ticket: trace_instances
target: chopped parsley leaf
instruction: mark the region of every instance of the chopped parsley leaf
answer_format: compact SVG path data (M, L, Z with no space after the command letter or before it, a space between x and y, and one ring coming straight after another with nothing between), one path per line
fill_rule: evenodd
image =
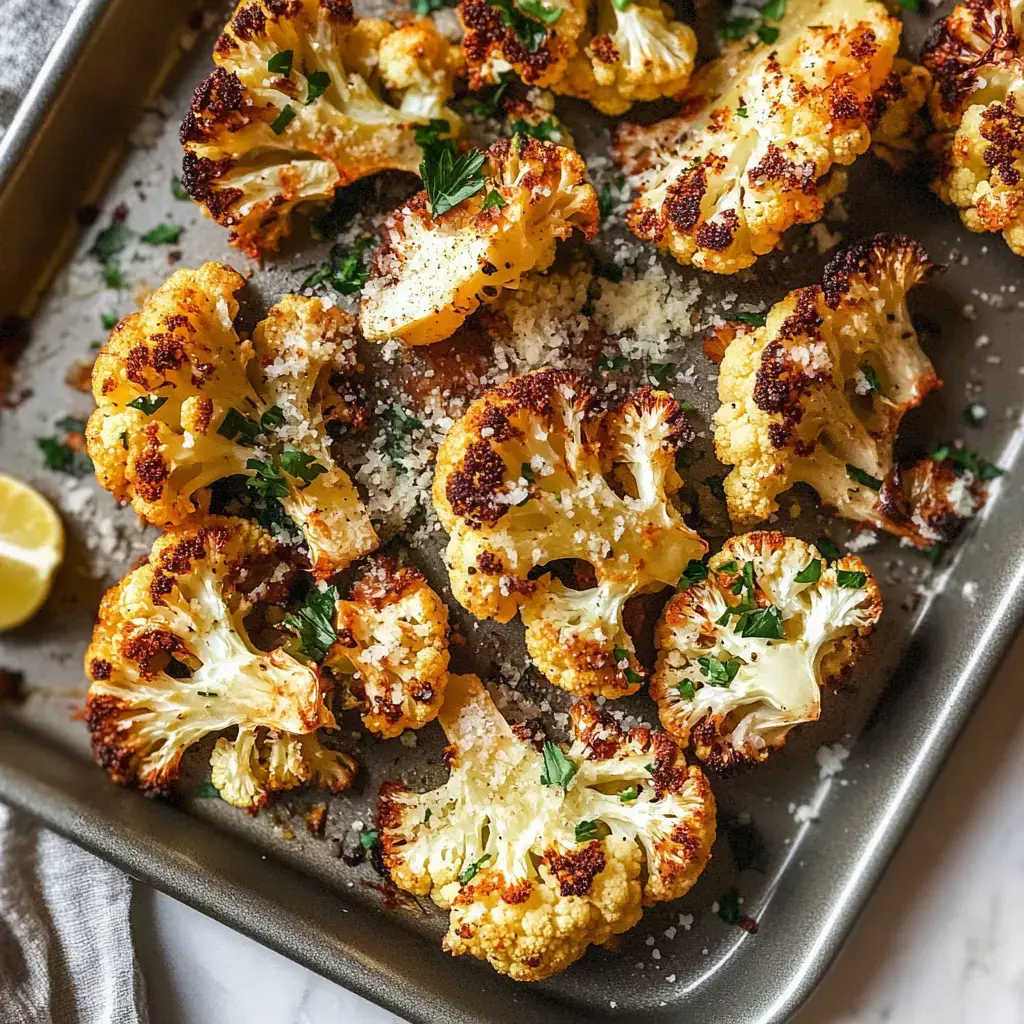
M787 5L787 0L769 0L760 8L760 13L762 18L773 21L779 21L784 17Z
M174 175L171 180L171 191L172 195L176 200L183 201L187 201L192 199L182 185L181 180L178 176Z
M182 226L167 223L155 227L141 236L141 240L145 243L150 245L169 244L177 244L184 229Z
M1004 475L1005 471L970 451L965 449L944 445L931 454L932 460L941 462L948 460L957 466L969 472L982 481L989 481Z
M729 315L728 319L732 322L736 322L755 327L762 327L766 325L767 313L761 312L741 312Z
M284 423L284 415L279 406L275 405L269 408L261 415L260 422L261 429L265 432Z
M110 225L98 234L88 253L102 263L122 252L134 236L134 232L121 220L115 218Z
M720 501L726 501L726 495L724 489L724 477L720 475L712 475L705 478L704 482L711 492L714 497Z
M518 134L527 135L542 141L551 141L552 133L559 128L559 124L555 118L549 117L537 124L531 124L522 119L517 119L511 122L509 126L510 133L514 135Z
M203 799L220 799L220 793L210 780L203 780L196 788L194 794L196 798Z
M563 13L563 9L550 7L541 0L519 0L519 7L527 14L538 19L547 25L552 25L557 22Z
M649 377L659 386L664 386L669 375L675 369L675 363L653 363L649 364L647 372Z
M622 790L619 794L619 798L621 803L631 802L637 799L639 795L639 786L632 786Z
M359 839L361 847L366 850L370 850L378 842L379 834L377 830L364 828L360 833Z
M536 475L529 463L521 463L521 476L530 484L534 484L536 481Z
M329 75L323 71L313 71L307 77L307 95L305 101L305 105L309 105L316 101L325 91L329 87L331 80Z
M720 687L728 687L736 676L742 664L741 658L732 658L723 662L711 656L703 656L697 659L699 666L709 685Z
M622 266L613 262L607 261L602 261L594 265L594 273L599 277L613 283L620 283L623 279L624 271Z
M555 743L545 740L543 746L543 753L544 767L540 779L541 785L546 785L567 787L578 771L578 766L573 760L569 759Z
M864 377L869 387L869 392L882 393L880 380L876 371L870 364L865 363L860 366L860 370Z
M580 843L587 842L597 838L599 834L599 827L596 821L584 820L578 823L575 827L575 842Z
M421 176L430 201L432 216L436 218L449 211L466 199L480 192L484 187L484 179L481 171L486 158L484 153L478 150L471 150L456 157L453 143L449 140L440 140L425 147L420 169Z
M308 485L320 475L328 470L312 456L302 452L290 444L286 444L280 456L280 468L291 476L301 480Z
M740 39L744 38L749 32L754 24L753 19L747 18L733 18L719 25L715 32L719 38L725 41Z
M738 572L738 563L734 560L730 560L715 567L717 572L728 575Z
M492 189L486 196L481 206L481 210L485 210L494 207L500 209L505 207L506 202L499 191Z
M206 698L216 698L219 696L217 692L205 690L200 690L195 692L200 696Z
M217 433L230 441L235 441L244 445L252 444L261 432L260 425L247 417L232 407L226 413Z
M103 264L102 271L103 280L107 287L118 290L123 290L127 285L127 283L118 260L116 257L112 257Z
M682 698L688 701L693 701L695 698L695 689L691 680L687 679L679 683L677 688L679 693Z
M795 577L795 582L800 583L815 583L820 579L822 570L822 563L820 559L812 559Z
M756 33L760 41L767 45L771 45L775 43L779 36L779 29L773 26L767 26L762 24L756 29Z
M863 588L867 580L867 573L860 571L838 569L836 574L837 576L837 584L840 588L849 589L858 589Z
M933 566L937 566L941 560L944 549L940 543L923 552L925 559Z
M745 613L739 618L736 626L736 631L742 638L756 638L781 640L785 638L783 623L780 610L774 606L769 606Z
M487 861L491 859L491 854L484 854L481 858L468 866L463 871L459 876L460 885L464 886L470 882L478 873Z
M369 270L364 266L363 257L373 240L365 236L356 240L350 251L339 244L332 246L329 255L329 259L303 281L298 290L315 289L325 283L340 294L346 295L355 294L364 286L369 276Z
M840 550L827 536L820 536L815 542L815 546L828 563L843 557Z
M254 475L246 481L247 487L268 498L280 498L287 497L289 493L287 484L282 477L278 468L273 462L250 458L246 464L246 468L253 471Z
M851 464L847 464L846 469L848 477L856 483L867 487L875 491L880 491L883 484L883 481L869 474L864 470Z
M275 119L270 126L274 134L279 135L283 133L287 127L295 117L297 112L290 104L286 104Z
M406 455L405 440L417 430L424 429L424 423L397 403L391 405L384 418L385 445L384 450L395 465L395 470L401 472L405 470L400 460Z
M499 77L498 83L489 91L482 96L467 103L467 108L470 113L481 118L498 116L500 102L513 77L513 72L503 72ZM411 0L414 5L419 0Z
M299 651L316 662L322 661L338 638L334 623L335 608L338 597L336 588L332 586L324 590L312 589L306 597L302 607L293 615L285 616L284 625L296 632L300 642Z
M43 453L44 465L51 470L64 473L79 478L90 475L94 469L90 457L83 451L75 450L57 436L36 438L38 446ZM58 422L57 429L62 429Z
M629 366L629 359L622 355L617 355L603 357L599 362L599 367L610 372L624 369Z
M101 323L104 329L110 331L116 326L119 321L118 315L114 312L102 312L100 315Z
M920 13L921 9L921 0L899 0L899 5L902 12L909 13Z
M147 415L151 415L167 402L167 397L150 394L136 398L128 403L128 407L138 410Z
M533 53L538 51L547 38L547 25L552 24L561 16L563 10L548 8L537 0L521 0L521 4L518 8L512 0L486 0L490 5L499 11L503 23L513 30L526 50Z
M291 73L293 64L294 51L290 49L278 52L267 60L267 68L270 72L288 77Z
M748 110L745 105L737 107L736 111L737 115L741 118L748 118Z
M704 562L696 559L691 559L687 564L682 573L676 586L677 591L685 591L706 579L708 574L708 569Z

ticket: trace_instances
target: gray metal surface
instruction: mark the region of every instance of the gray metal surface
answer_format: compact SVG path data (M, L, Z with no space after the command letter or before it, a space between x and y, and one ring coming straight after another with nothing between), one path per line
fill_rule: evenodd
M84 727L70 715L84 693L80 664L99 593L151 541L122 513L116 544L97 544L97 508L107 520L110 499L91 484L74 486L41 468L34 440L62 414L87 412L91 401L61 383L68 366L87 355L109 296L88 291L77 271L51 281L76 244L73 211L102 195L103 215L124 200L137 227L172 218L186 224L180 265L222 258L244 268L247 262L227 249L224 231L168 195L169 166L178 157L174 130L191 88L210 65L204 38L160 87L168 40L176 40L188 13L186 5L149 0L84 0L0 149L0 313L33 314L32 339L23 359L21 382L34 391L15 411L0 411L0 468L29 480L62 504L71 532L71 549L54 597L37 620L3 639L0 665L25 671L30 695L22 708L0 708L0 799L25 809L137 876L414 1021L633 1021L744 1022L785 1020L830 963L1024 612L1022 532L1018 464L1021 379L1016 349L1024 319L1016 304L1022 265L997 238L972 236L915 181L898 179L866 156L854 167L842 231L848 240L879 230L907 231L950 269L914 298L927 345L947 386L906 422L906 449L965 435L960 412L970 398L990 409L983 428L968 432L969 444L1012 472L996 486L988 509L936 574L916 555L887 538L863 554L882 582L888 613L851 689L826 700L821 723L796 731L786 750L761 769L711 781L720 805L720 836L712 863L692 892L676 905L653 908L615 954L595 949L563 976L537 986L513 985L480 963L450 959L439 950L445 917L429 907L386 909L371 865L348 867L325 841L307 837L301 815L316 795L291 796L255 820L216 801L184 800L179 807L153 803L110 785L89 760ZM373 796L382 777L436 772L440 732L431 726L412 748L353 734L347 738L365 770L355 790L331 800L327 835L352 837L353 825L371 820ZM683 280L699 276L707 308L739 291L743 299L777 300L788 288L818 280L824 259L798 230L783 253L761 260L753 274L722 280L682 270ZM296 266L323 258L299 228L291 253L255 271L246 308L263 308L302 279ZM168 119L149 148L119 151L154 87L167 96ZM561 100L558 107L588 159L606 152L608 121ZM712 368L692 338L679 358L697 366L698 386L678 393L694 402L702 429L715 405ZM710 908L733 885L761 927L755 936L724 924ZM839 741L851 750L841 776L820 778L815 749ZM162 252L133 263L134 277L153 287L170 271ZM478 630L512 658L521 657L520 626ZM810 508L786 527L810 539L822 533L824 518ZM750 819L763 844L752 859L739 850L737 825ZM487 674L496 648L480 643L471 662ZM438 585L436 549L418 551ZM920 41L925 22L911 23L911 49ZM689 931L679 926L679 913L695 916ZM645 697L630 705L650 717Z

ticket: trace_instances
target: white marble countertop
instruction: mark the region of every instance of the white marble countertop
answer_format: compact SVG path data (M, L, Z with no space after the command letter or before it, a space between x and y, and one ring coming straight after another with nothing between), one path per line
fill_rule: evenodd
M881 1022L944 1024L1024 1022L1024 959L1018 921L1024 914L1024 817L1017 811L1024 782L1024 640L1022 636L978 708L834 967L796 1020L801 1024L875 1024ZM337 1020L352 1024L385 1024L399 1019L167 897L139 885L134 912L138 951L149 989L152 1024L316 1024Z

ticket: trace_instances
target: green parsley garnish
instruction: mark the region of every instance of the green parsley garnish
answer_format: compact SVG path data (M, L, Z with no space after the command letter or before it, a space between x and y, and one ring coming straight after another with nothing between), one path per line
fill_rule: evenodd
M297 112L290 104L286 104L275 119L270 126L274 134L281 135L295 117Z
M536 475L529 463L521 463L521 476L530 484L534 484L536 481Z
M619 794L620 802L625 803L633 801L637 799L639 795L639 786L632 786L622 790Z
M837 584L840 588L849 589L858 589L863 588L867 580L867 574L862 571L858 571L838 569L836 574L837 576Z
M522 119L516 119L510 123L509 130L512 135L526 135L542 141L551 141L552 133L559 128L559 123L554 117L549 117L537 124L531 124Z
M66 434L80 434L84 429L84 422L66 416L55 424L55 429L64 433L63 440L59 435L37 438L36 442L42 453L46 468L80 478L90 475L94 469L91 460L84 451L79 451L66 444Z
M767 45L771 45L775 43L779 36L779 29L773 26L767 26L762 24L756 29L756 33L760 41Z
M438 10L444 7L452 7L456 6L456 0L410 0L410 8L415 14L426 15L435 10Z
M704 482L711 492L714 497L720 501L726 501L726 495L724 489L724 476L717 475L711 475L705 478Z
M731 322L736 322L755 327L762 327L766 325L767 313L751 312L739 312L741 313L730 314L728 318Z
M280 468L291 476L301 480L308 485L320 475L328 471L312 456L304 453L287 443L280 455Z
M141 236L141 240L145 243L150 245L169 244L177 244L184 229L182 226L167 223L155 227Z
M498 190L491 189L485 197L481 206L481 210L486 210L493 207L501 209L506 205L506 202Z
M587 842L597 838L599 833L599 826L597 822L588 820L583 820L578 823L575 828L575 842L580 843Z
M519 5L520 9L529 15L538 19L547 25L552 25L557 22L563 13L563 9L550 7L541 0L520 0Z
M935 461L941 462L949 460L957 466L969 472L982 481L989 481L1004 475L1005 471L974 453L966 449L944 445L932 453L930 457Z
M822 563L820 559L812 559L795 577L795 582L800 583L812 583L816 582L820 579L822 570Z
M514 76L511 71L501 73L497 84L482 96L467 103L467 108L470 113L481 118L498 116L500 102Z
M708 570L706 564L702 561L695 559L691 559L687 564L682 573L676 586L677 591L685 591L706 579L708 574Z
M599 368L612 372L624 369L629 366L629 361L624 355L604 356L599 362Z
M543 747L544 768L540 778L540 784L567 787L577 772L579 767L574 761L566 757L562 750L553 742L545 740Z
M823 555L827 562L832 562L842 557L840 549L827 536L820 536L815 542L815 546L819 552Z
M653 363L649 364L647 369L648 375L659 387L664 386L669 375L675 368L675 363Z
M118 290L122 290L127 287L127 283L119 263L117 257L112 257L104 263L102 269L102 277L107 287Z
M610 185L606 183L602 187L598 193L598 204L599 214L602 219L608 217L614 210L615 204Z
M333 245L329 254L329 259L303 281L298 290L315 289L325 283L340 294L346 295L355 294L364 286L369 276L369 270L364 266L363 258L372 241L370 237L362 237L356 240L351 251L340 245Z
M629 683L637 684L643 681L643 677L629 666L630 654L626 649L620 648L614 648L613 653L617 666L625 661L627 664L623 671L626 678Z
M183 201L187 201L191 198L182 185L181 180L178 176L174 175L171 179L171 191L172 195L176 200Z
M167 402L167 397L149 394L135 399L128 403L128 407L141 411L147 415L151 415Z
M718 915L722 921L733 926L738 923L741 915L740 910L739 896L737 891L733 889L725 893L718 901Z
M925 559L933 566L937 566L941 560L944 549L940 543L923 552Z
M293 50L289 49L277 53L270 57L267 63L267 67L268 71L285 76L290 75L293 67Z
M787 0L769 0L760 9L761 17L767 20L778 21L784 17L787 5Z
M738 564L734 559L720 564L716 567L716 571L722 574L729 575L738 572Z
M851 464L846 464L846 469L848 477L856 483L867 487L875 491L880 491L883 481L870 475L864 470Z
M748 111L746 105L737 107L736 114L741 118L748 118Z
M747 18L735 18L727 21L718 26L716 33L721 40L728 41L744 38L749 32L754 24L753 19Z
M247 417L232 407L226 413L217 433L230 441L236 441L244 445L252 444L261 432L260 425Z
M869 387L869 392L882 393L880 380L876 371L870 364L865 363L860 366L860 370L864 377Z
M484 187L484 179L481 170L485 161L485 154L478 150L472 150L456 157L454 153L454 147L449 139L425 149L420 168L421 176L430 201L432 216L436 218L449 211L466 199L480 192Z
M677 688L679 693L682 698L688 701L693 701L695 698L695 689L691 680L687 679L679 683Z
M194 794L196 798L203 799L220 799L220 793L210 780L205 780L196 787Z
M117 324L119 321L118 315L114 312L102 312L100 315L101 323L104 329L108 331L112 330Z
M626 11L632 2L632 0L612 0L613 6L621 12Z
M359 839L361 847L366 850L370 850L378 842L379 834L377 830L364 828L360 833Z
M88 253L102 263L122 252L134 236L134 232L121 220L115 218L110 225L98 234Z
M219 696L217 692L204 690L200 690L195 692L200 696L206 698L216 698Z
M538 0L521 0L519 8L510 0L486 0L490 5L499 11L503 23L514 31L525 49L532 53L536 52L547 38L547 26L553 24L563 14L562 10L549 8Z
M468 866L459 876L460 885L464 886L470 882L478 873L487 861L491 859L491 854L484 854L481 858Z
M594 265L594 273L599 277L614 283L619 283L623 280L624 270L622 266L613 262L607 261L600 261Z
M921 0L899 0L899 5L902 12L909 13L920 13L921 9Z
M384 418L384 428L386 437L384 449L395 465L396 470L400 472L404 471L404 467L401 461L406 453L405 440L417 430L425 429L423 422L398 404L393 404L389 408Z
M325 91L329 87L331 80L329 75L323 71L314 71L307 76L307 95L305 101L305 105L309 105L316 101Z
M299 651L316 662L322 661L337 639L337 634L334 623L335 609L338 596L336 588L332 586L324 590L312 589L307 596L302 607L293 615L285 616L284 624L296 633L300 642Z
M736 676L742 664L741 658L732 658L723 662L711 656L703 656L697 659L699 666L709 685L720 687L728 687Z
M278 405L273 405L261 415L260 422L260 426L263 431L267 432L274 428L283 424L285 420L283 412Z
M246 464L246 468L253 471L254 475L247 480L247 486L267 498L279 498L288 497L289 489L278 468L273 462L250 458Z
M780 609L774 606L768 606L757 610L744 613L739 619L736 626L736 632L742 637L782 640L785 636Z

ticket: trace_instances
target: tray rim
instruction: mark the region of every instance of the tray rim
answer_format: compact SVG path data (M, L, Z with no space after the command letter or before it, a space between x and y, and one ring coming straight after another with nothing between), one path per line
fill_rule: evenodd
M23 811L129 874L371 1001L418 1024L435 1024L438 995L450 985L427 987L388 962L368 959L365 952L334 932L336 948L327 956L320 947L323 936L314 919L300 917L265 891L246 892L235 882L236 902L224 899L223 886L231 886L230 877L199 863L199 876L190 878L184 864L167 856L103 805L129 800L142 805L133 812L155 824L169 814L189 833L212 833L214 845L252 856L254 851L240 839L220 832L173 807L150 803L133 794L117 792L113 800L72 799L46 778L18 765L9 755L29 739L13 730L0 710L0 738L7 731L13 742L0 744L0 801ZM789 1020L824 978L918 812L947 755L1024 623L1024 561L1021 557L984 630L975 637L976 651L958 677L945 712L935 717L898 786L882 806L857 859L808 951L779 988L772 1002L747 1020L775 1024ZM78 0L0 142L0 195L6 190L46 124L51 107L68 86L65 80L114 0ZM474 1013L465 1000L443 1002L446 1018L454 1024L506 1018ZM50 771L72 770L81 760L53 743L45 746ZM564 1024L583 1019L567 1006L519 985L524 1001L560 1007ZM284 862L274 862L270 874L290 877L302 890L316 883ZM274 928L274 911L291 918L290 931ZM962 546L948 572L958 564Z

